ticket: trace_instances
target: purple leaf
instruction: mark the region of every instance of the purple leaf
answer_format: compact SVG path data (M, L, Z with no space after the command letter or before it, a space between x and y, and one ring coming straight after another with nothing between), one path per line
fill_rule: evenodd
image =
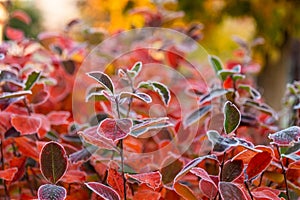
M101 197L106 200L119 200L121 199L119 195L116 191L109 187L100 183L96 182L89 182L84 184L94 192Z
M223 167L222 176L220 181L231 182L240 176L242 172L244 167L243 162L242 160L232 160L234 161L229 160L228 163L227 161Z
M65 150L62 145L61 145L56 142L47 142L43 147L40 154L40 167L43 175L46 179L52 183L57 183L65 173L67 168L68 163L67 156Z
M227 200L227 199L234 200L246 200L246 199L243 193L239 187L232 183L228 182L219 182L219 185L220 193L222 197L222 199Z
M291 144L299 141L300 135L300 127L296 126L293 126L286 129L276 132L272 134L269 134L269 139L272 139L275 144L282 146L287 146L291 145Z
M104 73L98 71L96 72L91 72L87 73L87 75L94 79L104 87L110 91L112 92L110 93L114 93L114 86L112 81L109 76Z
M67 193L65 188L63 187L50 184L45 184L41 186L40 186L38 190L38 199L41 200L50 200L48 199L55 200L64 200L66 197Z

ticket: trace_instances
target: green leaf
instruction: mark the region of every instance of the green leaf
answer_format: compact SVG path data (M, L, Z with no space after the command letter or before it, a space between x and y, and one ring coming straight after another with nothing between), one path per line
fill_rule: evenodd
M298 143L294 143L293 146L292 146L288 148L283 152L282 153L286 155L287 155L298 152L300 151L300 142L296 142Z
M10 92L3 92L0 96L0 100L3 99L11 98L15 98L23 96L30 94L31 94L33 93L29 90L25 90L27 91Z
M161 117L163 118L152 119L148 119L144 120L140 123L136 124L132 127L131 131L132 132L128 133L134 137L140 137L144 134L151 130L157 130L171 126L173 126L173 124L169 122L167 117Z
M130 97L138 99L147 103L151 103L152 101L152 99L148 94L144 93L138 93L126 92L122 92L119 94L120 100L127 98L131 98Z
M40 154L40 165L41 171L44 177L49 181L54 184L56 184L62 177L65 173L67 169L68 162L67 157L65 150L62 145L56 142L50 142L46 143L43 147Z
M226 133L228 134L236 130L240 123L241 119L241 114L237 107L231 102L229 101L227 101L224 106L224 128Z
M230 147L237 146L239 145L239 141L235 138L230 138L222 137L218 132L213 130L209 130L207 133L208 138L211 142L213 147L213 151L216 152L223 152L227 151Z
M211 105L208 105L204 106L196 110L190 114L185 118L183 123L184 127L187 127L191 125L202 118L203 117L212 109L212 106Z
M138 75L142 69L142 62L136 62L130 70L127 70L127 74L132 78L135 78L137 75L138 77Z
M33 71L28 77L26 83L25 82L25 86L24 90L30 90L32 87L40 77L41 76L41 72L39 72Z
M171 158L173 161L174 157L172 156L171 156L167 158L166 159L163 163L163 166L166 166L161 169L162 178L162 182L167 185L168 184L172 183L173 185L175 179L174 179L181 170L182 170L183 166L183 162L178 159L177 159L172 162L170 163ZM171 164L166 165L166 163L169 163Z
M271 107L266 104L257 102L250 99L247 99L244 104L246 106L252 107L258 110L271 116L275 118L275 119L279 117L277 115L276 113Z
M241 84L240 83L239 88L246 90L249 94L250 94L253 99L259 99L261 98L261 94L254 88L249 85Z
M86 102L87 102L93 99L96 101L102 101L107 100L107 98L105 94L102 92L106 89L102 87L93 87L89 89L86 95L86 99L85 97Z
M87 73L87 75L94 79L102 86L106 89L110 91L113 95L114 91L114 86L112 81L108 75L104 73L97 71L93 72L91 72Z
M211 55L208 57L210 65L213 67L216 73L216 74L221 70L223 69L223 66L219 58L215 56Z
M199 104L203 104L214 99L215 98L219 97L228 93L229 91L230 93L230 90L220 89L215 89L211 91L207 94L201 97L200 102L199 100Z
M223 81L226 80L227 77L230 76L237 74L239 74L241 71L241 67L242 66L238 65L236 66L231 70L226 70L222 69L217 72L217 74Z
M158 82L150 81L146 82L143 82L139 83L138 88L143 88L151 90L157 92L160 96L165 105L168 106L169 102L170 102L171 98L169 89L163 84Z

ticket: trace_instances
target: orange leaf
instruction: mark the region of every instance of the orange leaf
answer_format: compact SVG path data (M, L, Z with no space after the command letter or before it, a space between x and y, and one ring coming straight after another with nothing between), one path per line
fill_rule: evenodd
M19 151L24 155L34 159L34 160L38 161L39 159L39 155L36 147L36 143L28 138L24 137L17 137L19 138L14 138L14 140L17 145Z
M11 117L11 120L12 126L23 135L33 134L38 132L38 131L41 126L41 119L38 118L33 116L15 115Z
M121 198L124 198L124 192L123 183L123 179L121 175L121 174L118 173L118 171L112 168L109 168L108 173L107 179L107 183L119 194Z
M18 170L14 177L12 181L14 181L18 180L23 177L23 176L25 172L25 166L27 158L23 156L19 157L13 157L10 161L10 165L11 169L13 167L18 169Z
M0 178L5 180L8 181L12 181L14 177L18 170L18 168L14 167L12 168L11 168L4 170L0 170Z
M192 190L190 188L185 185L178 182L175 182L173 186L175 191L176 191L177 195L178 194L185 199L192 200L197 200L197 199L194 194Z
M157 172L153 172L138 174L133 175L127 174L126 175L126 176L136 180L140 182L140 183L144 183L148 186L154 190L158 188L161 184L161 181L162 177L159 171L155 171Z
M256 176L260 173L264 171L269 165L272 159L272 157L270 153L265 151L260 153L259 153L254 156L250 161L247 168L246 172L249 180Z
M67 119L69 118L70 114L68 111L54 111L50 112L47 116L48 119L52 125L59 125L66 124L68 123Z

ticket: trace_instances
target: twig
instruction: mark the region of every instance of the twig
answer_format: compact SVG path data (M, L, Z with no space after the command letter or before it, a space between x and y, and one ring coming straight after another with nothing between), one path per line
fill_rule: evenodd
M126 180L124 172L124 162L123 147L123 139L121 139L119 145L120 145L120 149L121 165L121 170L123 182L124 198L124 200L126 200ZM116 97L115 100L116 105L116 109L118 117L119 120L121 117L120 111L119 108L119 104L118 97Z
M287 198L287 200L290 200L288 186L287 182L286 171L283 164L282 159L280 152L279 147L278 145L275 145L280 158L280 164L282 169L282 173L284 177L285 185L286 192Z
M251 200L254 200L253 196L248 185L247 181L244 181L244 183L250 196Z
M220 178L219 176L220 181L222 181L223 167L225 162L226 152L224 152L221 164L220 165ZM221 196L219 192L218 192L215 197L214 200L218 199L217 198L218 196L220 200L221 198Z
M3 145L3 139L5 138L1 138L0 145L1 158L1 162L2 166L1 167L3 171L4 169L4 160ZM5 199L10 199L10 197L9 192L7 187L6 182L7 181L3 180L3 184L5 192Z

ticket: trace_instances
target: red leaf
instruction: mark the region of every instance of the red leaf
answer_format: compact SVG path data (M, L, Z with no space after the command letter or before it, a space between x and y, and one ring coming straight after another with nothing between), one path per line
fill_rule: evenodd
M155 171L157 172L152 172L140 174L130 175L131 174L126 174L126 176L136 180L140 182L140 183L144 183L154 190L160 187L161 183L162 176L161 175L159 171Z
M41 125L41 121L39 118L32 116L17 115L13 115L11 118L11 122L13 127L23 135L33 134L37 133Z
M15 18L25 23L25 24L29 24L31 21L31 19L29 15L23 11L21 10L17 10L15 11L11 14L11 18Z
M69 118L70 114L68 111L54 111L50 112L47 116L48 119L52 125L59 125L66 124L68 123L67 119Z
M265 170L269 165L272 159L272 157L270 153L265 151L264 152L258 153L251 159L246 170L247 175L249 180L251 179Z
M121 198L125 198L124 197L123 179L121 175L116 169L110 168L108 169L107 182L118 194L119 194Z
M60 186L58 186L50 184L45 184L41 186L40 186L38 190L38 199L43 200L49 199L58 200L63 200L65 199L67 194L66 189Z
M22 155L27 156L34 159L34 160L38 161L39 159L39 155L36 147L36 143L28 138L26 137L17 137L19 138L14 138L14 140L17 145L18 149L22 154Z
M194 194L192 190L190 188L185 185L178 182L175 182L173 186L175 191L176 191L177 195L178 194L185 199L192 200L197 200L197 199Z
M281 199L277 196L281 193L279 192L281 191L270 188L266 187L258 187L260 188L256 188L253 190L251 192L253 196L257 200L279 200Z
M14 177L12 181L14 181L18 180L23 177L23 176L25 173L25 166L27 158L23 156L21 157L13 157L10 161L10 167L13 168L11 167L16 167L18 170Z
M199 187L203 194L211 199L215 197L217 195L218 189L216 185L213 180L209 177L208 173L203 169L198 167L193 167L190 172L196 175L202 179L199 182Z
M40 119L41 121L41 125L37 133L39 138L41 139L45 137L48 131L49 132L51 128L51 125L49 121L45 115L39 114L34 113L34 114L31 115L34 116Z
M11 119L11 113L5 112L0 112L0 129L1 133L5 133L11 126L10 117Z
M246 199L242 191L239 187L232 183L228 182L219 182L220 193L223 199L226 200L228 199L233 200L246 200Z
M138 187L137 191L134 193L133 200L159 200L161 196L161 193L160 192L156 192L151 189L147 187L146 188L142 187Z
M81 136L82 136L85 141L96 146L100 148L111 150L115 149L114 145L111 140L108 139L98 134L97 133L97 126L93 126L83 131L84 132L80 131L77 133Z
M89 182L84 184L94 192L101 197L106 200L119 200L121 199L117 192L111 188L100 183L94 182Z
M58 182L65 173L66 171L68 162L67 161L67 156L65 151L62 145L61 145L56 142L49 142L44 145L44 146L40 154L40 167L43 175L46 179L54 184Z
M203 194L209 198L212 199L217 195L218 190L213 182L208 181L204 179L201 179L199 182L199 187Z
M31 89L32 94L27 95L27 100L28 98L29 103L36 105L39 105L45 102L49 97L49 92L45 90L45 86L42 84L35 84Z
M288 169L293 169L300 170L300 160L296 161L292 163L289 164Z
M84 171L74 170L68 170L64 176L62 177L61 181L62 181L66 183L84 183L86 181L86 177L87 175Z
M124 138L128 135L131 130L132 125L132 121L129 119L111 119L107 118L101 122L97 130L98 133L106 138L115 142L116 141Z
M184 57L184 56L183 52L179 50L174 46L170 47L166 52L166 56L169 63L171 67L176 68L174 69L178 68L179 65L181 61L185 60Z
M223 88L225 89L229 89L234 87L234 83L232 78L230 76L226 78L223 83Z
M7 37L8 38L11 40L22 40L24 38L24 34L23 31L13 28L9 26L7 28L6 26L5 34Z
M5 170L0 170L0 178L5 180L8 181L12 181L14 177L18 170L18 168L16 167L12 167L14 168L10 168Z

